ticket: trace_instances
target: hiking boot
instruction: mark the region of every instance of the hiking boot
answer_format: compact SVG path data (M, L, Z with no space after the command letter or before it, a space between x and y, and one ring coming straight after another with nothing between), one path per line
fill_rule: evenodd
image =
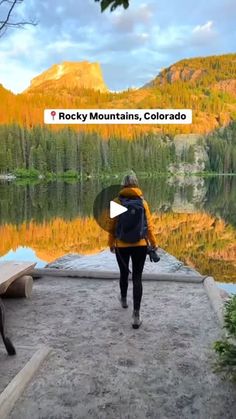
M120 299L122 308L128 308L127 299L127 297L121 297Z
M134 310L133 313L133 321L132 326L134 329L138 329L140 326L142 322L140 319L140 317L139 310Z

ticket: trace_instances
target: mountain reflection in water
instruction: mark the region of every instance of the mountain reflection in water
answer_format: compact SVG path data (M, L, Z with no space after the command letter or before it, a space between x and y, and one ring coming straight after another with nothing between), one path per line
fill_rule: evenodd
M236 282L236 176L218 176L205 178L196 177L141 179L140 184L153 212L156 234L159 245L179 259L199 270L203 274L213 275L219 282ZM48 262L64 254L76 252L85 254L97 252L107 246L107 233L101 230L93 218L92 214L93 202L97 194L103 188L113 183L109 181L92 180L81 182L38 182L32 183L16 182L10 183L0 182L0 233L3 238L0 243L0 256L4 256L10 251L25 247L31 249L41 261Z

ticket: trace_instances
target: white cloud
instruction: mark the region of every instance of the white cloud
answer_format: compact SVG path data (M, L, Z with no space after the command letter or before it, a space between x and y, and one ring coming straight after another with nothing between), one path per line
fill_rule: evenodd
M193 33L202 34L206 34L212 32L213 28L213 23L212 21L208 21L208 22L202 25L198 25L193 28Z
M208 44L212 42L216 39L217 35L217 31L215 29L213 25L213 21L210 20L204 24L195 26L192 31L192 41L194 45L201 45Z
M208 21L206 24L193 26L185 24L186 25L172 25L164 27L156 26L153 28L149 38L153 40L152 48L167 54L178 54L182 51L189 49L207 48L215 42L217 38L218 34L214 26L212 21ZM198 51L194 54L198 56Z

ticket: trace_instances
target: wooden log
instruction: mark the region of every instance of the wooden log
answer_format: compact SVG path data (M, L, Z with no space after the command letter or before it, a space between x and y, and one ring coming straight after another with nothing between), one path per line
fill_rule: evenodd
M26 364L16 375L3 391L0 395L0 419L7 419L16 402L19 398L37 372L44 361L51 352L51 347L43 346L37 350Z
M2 297L11 298L21 298L19 297L29 298L31 297L33 284L33 279L30 275L25 275L19 278L18 278L8 287L6 291L2 296Z
M43 276L64 277L86 278L91 279L95 279L112 280L119 279L120 275L119 271L113 272L97 270L87 270L83 269L79 270L62 269L44 268L32 269L31 275L35 278L39 278ZM177 273L144 273L142 276L143 281L168 281L172 282L195 283L202 283L207 276L198 275L194 274L190 275L181 274Z
M224 326L224 303L220 295L220 291L215 282L213 277L206 277L204 281L204 287L211 303L213 309L218 318L219 322L222 327Z
M6 289L18 278L24 275L31 275L31 270L35 267L36 263L28 262L18 262L9 261L5 262L1 262L0 265L0 295L5 293Z

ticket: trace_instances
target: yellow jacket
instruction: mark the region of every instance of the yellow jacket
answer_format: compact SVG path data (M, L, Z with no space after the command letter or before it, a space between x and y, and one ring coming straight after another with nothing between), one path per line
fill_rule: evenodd
M135 243L127 243L120 240L116 239L115 235L117 220L116 218L110 220L109 227L109 231L108 246L110 247L114 246L119 247L142 246L148 245L145 239L142 239ZM144 199L143 204L145 211L147 222L148 232L147 237L149 241L152 246L157 246L156 240L153 232L154 228L151 215L148 204ZM142 197L142 192L139 188L133 187L125 187L120 191L120 195L127 197L138 197L136 196ZM120 205L121 203L118 197L113 200Z

